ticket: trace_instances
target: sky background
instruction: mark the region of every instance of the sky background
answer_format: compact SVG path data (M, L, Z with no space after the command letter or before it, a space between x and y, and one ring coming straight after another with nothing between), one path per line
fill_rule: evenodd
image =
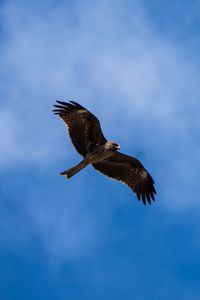
M79 1L45 0L41 1L7 0L0 3L0 187L0 300L27 299L69 300L131 299L164 299L200 300L200 209L199 186L200 162L200 83L200 17L200 1L116 0ZM66 101L74 100L86 107L99 118L106 137L119 143L122 152L138 157L155 179L157 192L156 202L145 207L137 201L135 195L124 185L108 178L88 167L67 182L57 174L80 161L81 157L76 153L67 136L64 124L50 111L56 100Z

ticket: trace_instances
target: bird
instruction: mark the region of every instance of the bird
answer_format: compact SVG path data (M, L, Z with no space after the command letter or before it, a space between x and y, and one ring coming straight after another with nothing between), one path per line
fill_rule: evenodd
M58 115L64 122L67 128L70 139L76 150L83 158L80 162L71 168L60 173L60 174L68 179L73 176L88 165L92 165L94 169L113 179L120 181L129 187L134 193L135 191L138 201L142 200L143 204L149 203L150 205L155 199L156 191L154 185L154 180L138 159L132 156L120 152L120 145L117 143L106 139L102 131L99 119L86 108L74 101L63 102L57 100L53 110L54 114Z

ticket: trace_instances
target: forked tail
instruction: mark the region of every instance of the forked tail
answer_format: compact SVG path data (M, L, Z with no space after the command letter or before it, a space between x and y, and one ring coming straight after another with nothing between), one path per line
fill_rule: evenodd
M66 177L69 179L70 178L85 167L87 166L87 163L84 162L84 160L80 162L80 163L73 167L59 174Z

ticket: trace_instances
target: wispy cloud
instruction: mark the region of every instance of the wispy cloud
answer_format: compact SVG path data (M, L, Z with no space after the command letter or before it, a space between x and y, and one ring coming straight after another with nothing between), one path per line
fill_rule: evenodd
M89 2L67 6L63 4L50 8L42 14L36 9L28 10L25 2L18 6L15 2L9 1L3 6L4 29L8 38L3 41L1 53L2 57L3 89L4 94L0 118L1 137L0 148L1 153L0 164L1 173L17 164L35 166L40 169L49 165L53 169L55 164L71 157L74 152L73 148L65 143L64 128L49 110L56 99L74 99L89 108L101 119L103 129L108 137L119 141L124 152L139 156L156 179L160 207L177 212L197 205L198 201L199 147L199 100L200 92L197 82L199 73L192 61L187 61L183 48L167 40L154 31L151 21L138 3L135 10L124 9L121 1L111 2L101 1ZM63 259L78 255L95 244L103 222L109 222L107 216L102 220L96 210L89 214L87 205L80 202L79 195L75 206L73 199L57 208L50 201L50 205L40 199L45 199L45 194L35 191L30 187L25 211L32 221L35 229L41 236L49 252ZM117 208L118 204L112 202L109 212L110 216ZM69 195L74 195L75 191L68 190ZM81 182L79 192L84 191ZM66 149L70 149L66 157Z
M62 152L63 142L63 134L58 135L58 124L56 120L50 117L50 108L56 98L73 98L91 108L101 119L107 134L116 136L124 144L123 148L125 152L126 144L135 151L147 149L149 160L155 161L158 156L161 168L156 170L155 175L160 178L165 184L160 194L169 195L167 202L179 201L174 189L177 185L184 187L179 206L187 206L199 199L195 197L189 197L191 186L196 184L197 174L200 170L197 166L199 143L196 135L199 130L198 119L199 104L197 99L200 92L197 86L198 71L193 64L184 60L184 50L177 45L165 40L153 31L151 21L138 5L132 13L123 9L120 1L114 5L103 1L98 9L99 3L92 3L88 6L81 4L70 7L58 6L56 10L50 8L46 14L41 14L37 11L27 10L26 5L16 7L15 2L11 2L4 6L4 16L8 22L4 28L9 38L4 43L3 47L4 92L4 99L3 108L10 117L9 124L6 116L1 122L5 123L2 144L4 156L1 165L13 163L19 159L27 161L51 161L56 154ZM188 149L194 153L188 162L188 153ZM128 129L129 135L123 135ZM102 13L105 19L102 24ZM138 143L133 142L136 138ZM112 110L108 109L112 105ZM58 145L54 146L56 141Z

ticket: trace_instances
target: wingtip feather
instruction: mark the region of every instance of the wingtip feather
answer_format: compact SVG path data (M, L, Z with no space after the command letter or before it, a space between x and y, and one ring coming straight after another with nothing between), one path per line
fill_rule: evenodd
M146 197L149 204L151 205L151 201L150 196L149 194L146 194Z
M85 110L87 109L78 103L74 101L70 100L69 102L71 103L75 106L81 109L85 109Z

